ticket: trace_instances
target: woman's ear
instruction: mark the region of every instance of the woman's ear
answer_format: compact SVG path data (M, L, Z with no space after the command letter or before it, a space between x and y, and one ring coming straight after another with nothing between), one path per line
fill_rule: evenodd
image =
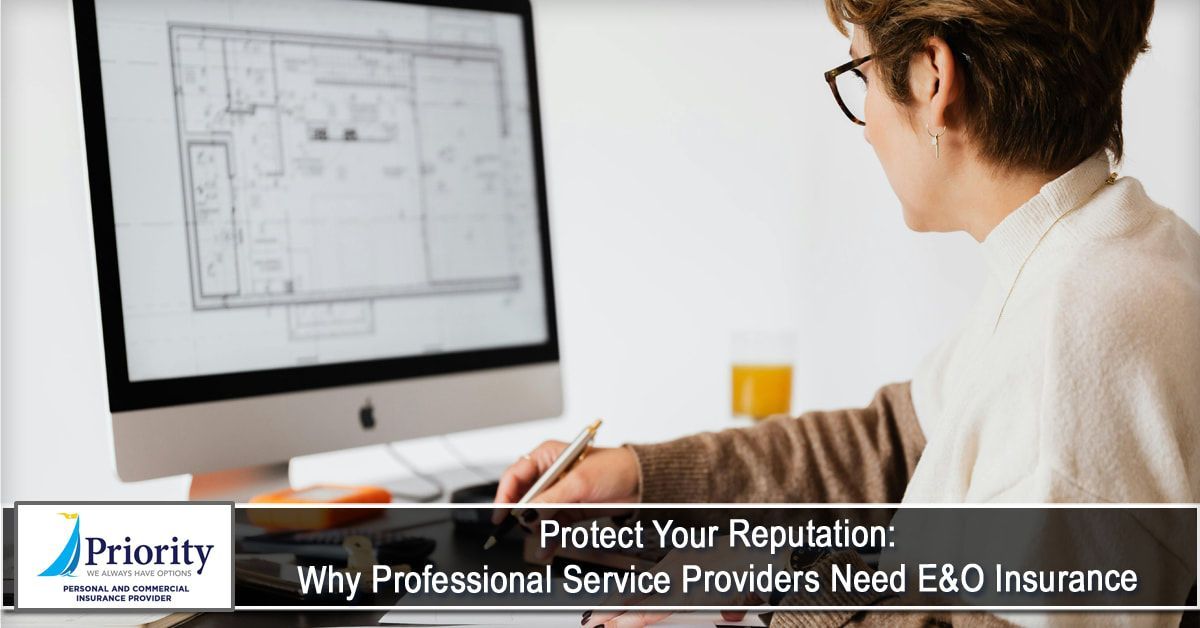
M948 112L961 96L963 91L962 79L959 73L958 60L945 40L936 36L928 39L925 44L910 62L910 88L916 108L921 118L915 121L933 130L946 128L954 121L949 119Z

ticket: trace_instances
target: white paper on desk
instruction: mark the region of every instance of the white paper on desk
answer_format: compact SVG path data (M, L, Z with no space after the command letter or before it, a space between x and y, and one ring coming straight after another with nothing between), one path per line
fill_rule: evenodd
M195 613L182 613L173 621L165 621L174 614L169 612L99 613L78 612L56 613L17 613L5 611L0 617L5 626L22 627L26 626L49 627L77 626L82 627L127 628L140 628L156 624L163 625L172 625L190 618Z
M576 612L537 612L521 611L505 612L419 611L395 611L385 614L380 620L380 624L400 624L420 626L469 626L473 628L485 628L493 626L546 626L569 627L578 626L581 614ZM744 626L761 628L764 624L755 613L748 613L742 621L727 621L717 612L679 612L654 625L658 628L709 626Z

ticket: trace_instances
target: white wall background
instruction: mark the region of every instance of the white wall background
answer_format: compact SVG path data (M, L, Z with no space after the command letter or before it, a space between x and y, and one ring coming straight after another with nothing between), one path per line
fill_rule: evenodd
M565 418L453 436L454 448L509 461L545 436L570 437L588 417L605 416L604 441L653 440L728 425L728 338L734 329L793 328L800 338L795 394L796 409L863 404L879 384L908 377L917 361L964 314L983 270L972 241L965 235L921 235L908 232L869 146L835 107L820 73L845 59L846 42L826 23L820 3L776 0L540 0L535 6L568 409ZM186 477L122 485L112 471L96 296L69 3L65 0L4 0L0 17L2 175L1 500L181 498ZM1127 174L1141 178L1154 198L1200 225L1200 2L1160 0L1150 38L1155 49L1140 61L1128 83L1126 100ZM349 480L403 473L377 449L304 459L294 467L294 481ZM403 444L410 457L427 467L452 466L443 443L435 439Z

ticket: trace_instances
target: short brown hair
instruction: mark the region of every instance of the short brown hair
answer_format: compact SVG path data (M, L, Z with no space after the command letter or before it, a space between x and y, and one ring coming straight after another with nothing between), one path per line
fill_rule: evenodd
M965 123L983 156L1002 168L1027 169L1057 173L1067 170L1106 147L1117 161L1123 156L1122 97L1123 84L1138 55L1149 48L1146 38L1155 0L825 0L830 18L843 34L848 34L846 23L863 29L889 97L902 104L910 103L909 62L934 35L946 41L965 68Z

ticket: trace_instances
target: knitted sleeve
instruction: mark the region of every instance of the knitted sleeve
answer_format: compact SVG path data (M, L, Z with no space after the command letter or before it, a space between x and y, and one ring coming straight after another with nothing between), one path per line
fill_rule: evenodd
M642 502L647 503L707 502L712 503L822 502L845 503L899 502L926 441L912 406L908 382L882 387L867 408L806 413L797 418L775 418L751 427L694 435L659 444L629 445L639 460Z

